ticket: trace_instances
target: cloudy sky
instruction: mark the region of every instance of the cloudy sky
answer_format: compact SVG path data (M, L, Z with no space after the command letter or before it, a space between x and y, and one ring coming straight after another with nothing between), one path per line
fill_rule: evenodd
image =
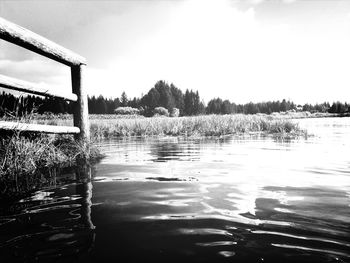
M0 0L0 16L46 37L86 57L88 61L87 87L89 94L119 97L123 90L131 97L147 93L157 80L165 80L173 83L182 90L191 89L198 90L203 99L207 102L214 97L219 97L239 103L273 100L290 99L298 103L332 101L350 101L350 1L327 0L253 0L249 1L219 0L177 0L81 1L8 1ZM0 42L0 74L6 75L68 91L70 90L70 73L69 68L1 40Z

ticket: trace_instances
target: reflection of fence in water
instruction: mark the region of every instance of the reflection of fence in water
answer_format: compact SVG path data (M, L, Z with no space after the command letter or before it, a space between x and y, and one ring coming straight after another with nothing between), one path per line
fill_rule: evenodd
M88 165L84 165L77 168L75 172L75 178L77 182L74 189L75 193L74 195L82 198L77 200L81 206L76 210L70 212L70 215L79 215L78 225L76 221L72 221L73 225L71 227L72 231L72 235L68 239L63 242L63 248L60 252L60 254L70 256L71 251L73 248L76 253L77 257L82 258L80 257L86 258L93 247L95 242L95 227L92 221L91 215L92 197L92 190L93 188L91 180L92 176L92 167ZM68 242L67 241L73 245L67 247L64 245Z
M92 176L92 170L91 166L87 165L85 165L78 168L76 174L78 182L79 181L83 181L83 183L79 184L76 185L76 193L82 197L81 210L81 215L84 223L89 229L93 229L95 228L92 222L91 218L92 194L92 190L93 188L91 180Z
M43 256L42 259L51 258L71 258L73 253L77 259L86 258L93 247L95 242L95 227L91 219L92 193L93 186L91 181L92 175L92 168L88 165L84 165L76 167L75 171L69 175L70 179L76 181L75 185L71 184L62 188L67 188L68 191L63 198L68 197L73 199L67 202L69 209L69 213L62 211L61 217L57 223L54 218L51 225L52 229L57 228L56 224L63 228L55 233L49 234L47 238L49 242L39 247L35 247L36 252ZM45 253L45 251L49 251L49 253ZM56 178L59 178L59 174Z
M8 207L1 207L0 211L2 219L11 223L14 225L0 225L0 232L3 238L0 238L0 253L5 262L12 262L19 259L23 259L30 260L35 258L44 261L48 259L69 257L73 254L80 258L86 258L93 247L95 242L95 227L91 219L92 191L93 187L91 181L93 169L88 165L82 165L61 176L58 170L51 171L47 187L40 191L33 193L31 197L25 198L18 202L14 203ZM34 230L33 226L38 226Z
M75 185L66 186L69 191L69 197L76 197L73 201L69 201L71 207L69 213L64 213L60 223L63 224L62 230L57 233L53 234L48 237L49 243L45 245L48 246L44 249L52 252L47 256L61 258L66 256L70 258L74 254L78 259L87 258L95 243L95 227L92 221L91 215L92 197L92 190L93 188L91 180L92 176L92 168L88 165L83 165L76 168L74 172L70 176L74 177L69 179L76 181ZM55 221L52 226L55 227Z

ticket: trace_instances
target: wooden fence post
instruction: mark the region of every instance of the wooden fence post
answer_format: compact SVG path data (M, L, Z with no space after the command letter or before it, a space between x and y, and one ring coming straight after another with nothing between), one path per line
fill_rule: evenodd
M90 138L89 124L88 109L88 101L87 94L85 88L85 75L86 65L82 64L76 66L71 66L72 91L77 95L78 99L74 104L73 116L74 120L74 125L80 129L80 133L75 135L78 140L84 143L89 142Z
M74 94L65 94L48 90L50 89L43 88L31 83L0 75L0 86L5 88L42 96L55 97L66 99L74 102L74 127L64 126L43 125L0 121L0 130L19 130L36 132L55 133L62 133L77 134L76 138L85 144L89 142L90 136L89 128L88 105L88 100L85 88L85 78L86 59L59 45L37 34L4 19L0 17L0 38L59 62L71 67L72 90Z

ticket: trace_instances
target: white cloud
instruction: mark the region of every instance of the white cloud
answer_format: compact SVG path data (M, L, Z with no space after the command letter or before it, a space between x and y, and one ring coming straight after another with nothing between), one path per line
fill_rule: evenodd
M137 44L137 48L109 62L107 70L92 70L90 78L90 91L117 96L124 90L131 96L139 96L147 91L157 80L162 79L173 82L182 89L198 89L200 93L207 101L211 98L218 96L238 102L256 101L289 98L298 102L334 100L337 94L330 95L329 88L335 86L344 93L345 87L350 84L346 77L347 59L349 55L345 41L342 45L336 40L330 40L321 35L317 36L300 34L287 24L261 26L255 19L254 8L243 12L229 7L228 2L224 0L216 1L201 1L186 1L177 10L173 10L168 20L163 25L161 30ZM95 83L103 83L103 91L99 88L92 89Z
M54 90L60 90L66 92L71 92L70 69L67 67L55 62L42 58L36 58L20 61L4 60L0 60L0 70L1 74L21 80L27 81L43 86L48 87Z
M283 19L276 17L269 23L263 23L258 18L258 13L263 11L265 16L269 14L269 5L263 6L265 2L256 5L252 5L243 11L232 5L229 0L192 0L174 3L154 1L129 10L114 16L112 11L87 25L77 28L77 34L81 33L80 43L84 44L88 61L93 61L88 65L87 86L90 94L118 97L124 90L131 97L140 95L147 92L157 80L163 79L173 83L182 89L197 89L206 101L217 96L239 102L270 100L289 98L299 103L341 99L349 95L348 89L350 85L347 70L350 66L350 38L346 30L345 19L326 20L327 30L315 18L316 14L305 12L303 19L288 19L286 7L296 5L284 5ZM31 60L5 65L8 61L0 61L0 71L11 74L15 71L24 78L32 80L37 76L36 82L47 82L57 87L70 85L69 72L50 66L43 66L40 61ZM95 57L102 58L99 63L95 63ZM314 22L309 24L305 14ZM282 0L279 3L292 1ZM298 26L293 22L298 20Z

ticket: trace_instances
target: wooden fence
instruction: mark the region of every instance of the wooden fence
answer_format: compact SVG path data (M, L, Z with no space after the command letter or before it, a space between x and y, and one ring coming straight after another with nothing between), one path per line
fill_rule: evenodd
M68 93L56 92L45 88L39 87L31 83L1 75L0 76L0 87L28 93L31 94L52 97L57 97L74 102L73 118L74 116L74 127L68 126L59 126L31 124L14 122L0 121L0 129L5 130L15 130L39 132L50 133L63 133L74 134L78 140L89 141L88 99L84 88L86 63L86 59L55 43L35 33L8 21L0 17L0 38L34 52L66 65L71 68L72 93Z

